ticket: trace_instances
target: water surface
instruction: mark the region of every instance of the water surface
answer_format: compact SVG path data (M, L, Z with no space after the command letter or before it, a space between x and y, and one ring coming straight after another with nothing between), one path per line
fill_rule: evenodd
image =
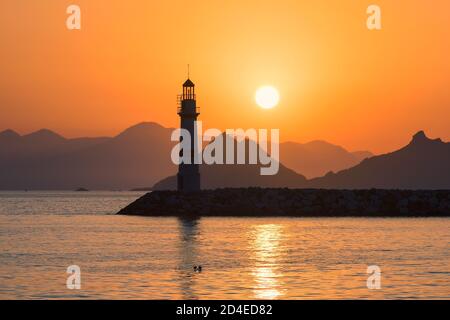
M172 218L132 217L113 215L121 208L143 194L133 192L0 192L0 299L20 298L33 299L59 298L168 299L341 299L450 298L450 218L401 218L203 218L195 221ZM81 290L66 289L66 268L71 265L78 265L81 269ZM381 269L381 290L369 290L366 285L368 265L378 265ZM192 265L203 265L202 273L193 272Z

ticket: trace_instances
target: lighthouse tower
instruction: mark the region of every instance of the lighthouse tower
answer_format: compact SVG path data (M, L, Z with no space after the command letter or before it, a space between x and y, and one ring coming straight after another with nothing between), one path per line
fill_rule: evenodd
M189 192L200 191L200 178L199 165L194 163L194 154L199 151L195 149L202 146L197 146L194 142L197 138L195 129L197 117L200 116L196 106L195 84L188 78L183 85L183 93L178 98L179 107L178 108L178 114L181 120L181 128L189 131L191 139L191 146L190 150L191 158L191 164L180 163L177 180L178 191Z

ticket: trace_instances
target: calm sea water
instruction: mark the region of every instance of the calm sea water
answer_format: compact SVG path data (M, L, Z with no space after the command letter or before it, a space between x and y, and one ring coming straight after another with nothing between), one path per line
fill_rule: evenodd
M356 298L360 299L395 298L450 298L450 219L284 218L205 218L195 221L177 219L115 216L115 212L142 194L132 192L0 192L0 299L96 298L177 299L274 299ZM81 290L66 289L66 268L71 265L78 265L81 269ZM381 290L368 290L366 283L368 276L366 272L369 265L378 265L381 270ZM194 273L192 266L199 264L204 267L201 273Z

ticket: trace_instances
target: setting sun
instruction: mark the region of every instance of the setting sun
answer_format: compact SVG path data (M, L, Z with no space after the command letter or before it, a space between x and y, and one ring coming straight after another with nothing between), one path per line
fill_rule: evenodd
M279 99L279 94L276 88L269 86L265 86L258 89L255 95L255 98L257 105L265 109L270 109L278 105Z

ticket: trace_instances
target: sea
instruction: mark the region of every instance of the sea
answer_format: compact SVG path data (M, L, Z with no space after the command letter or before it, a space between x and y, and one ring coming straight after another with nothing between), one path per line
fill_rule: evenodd
M173 217L144 217L115 215L120 209L141 196L142 192L118 192L0 191L0 299L450 299L450 218L286 218L210 217L193 220ZM201 272L194 270L194 266L201 266Z

